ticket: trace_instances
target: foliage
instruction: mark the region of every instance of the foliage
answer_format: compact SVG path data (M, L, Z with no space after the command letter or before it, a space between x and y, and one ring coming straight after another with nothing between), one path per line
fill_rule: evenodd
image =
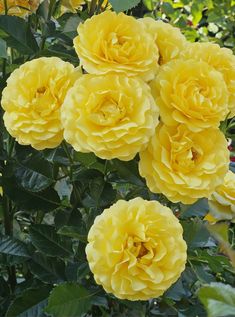
M104 161L91 154L76 153L65 141L57 149L37 151L30 147L17 145L6 131L1 120L0 139L0 180L3 191L0 202L0 316L12 317L75 316L181 316L206 316L206 310L210 316L222 316L234 314L234 289L225 284L235 285L234 269L231 263L234 259L235 231L232 222L222 229L227 238L224 240L213 225L208 227L203 219L208 211L207 200L200 200L192 206L173 204L161 195L152 194L139 174L137 166L138 158L126 163L118 160ZM117 299L105 293L94 281L86 260L85 253L87 234L96 216L118 199L130 199L139 196L148 199L155 199L172 208L184 227L184 237L188 246L188 261L186 269L179 280L160 298L145 302L130 302ZM42 56L57 56L78 66L78 62L72 42L78 24L96 11L102 10L93 0L90 5L84 5L82 11L60 15L57 1L43 0L36 13L29 16L26 20L12 16L0 16L0 62L1 71L0 90L5 87L7 79L12 71L27 60ZM186 0L178 1L132 0L124 1L112 0L110 2L116 11L128 10L128 13L138 17L145 15L160 17L180 27L190 41L215 41L226 47L234 48L234 34L235 2L214 0L192 1ZM228 137L234 138L232 127L233 120L224 123L223 128Z

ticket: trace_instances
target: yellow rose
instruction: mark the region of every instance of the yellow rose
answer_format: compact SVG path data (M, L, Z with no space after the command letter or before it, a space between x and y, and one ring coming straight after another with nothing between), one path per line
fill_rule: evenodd
M75 13L77 10L81 9L83 4L85 4L84 0L62 0L61 3L61 9L62 13L64 13L68 11Z
M123 13L116 14L116 12L106 11L102 13L94 16L78 26L78 31L79 35L74 39L74 46L82 65L87 72L93 74L104 74L116 72L128 76L140 76L146 80L152 80L157 70L158 52L151 35L147 32L143 23L130 16L128 16Z
M222 183L229 166L229 153L226 140L222 132L217 129L209 129L196 133L189 131L186 126L182 125L175 127L171 127L163 125L159 125L146 150L140 153L139 172L146 179L147 185L152 192L164 194L171 202L181 202L187 204L193 204L198 198L207 197L214 191L216 187Z
M7 14L10 15L18 16L23 17L36 11L39 5L40 1L38 0L7 0ZM3 0L0 0L0 15L4 15L5 13L5 4Z
M224 48L220 48L219 44L209 43L192 43L186 47L186 48L182 53L182 59L193 59L202 61L206 62L213 67L222 74L225 82L227 86L229 95L228 102L228 107L230 112L229 117L235 116L235 57L230 49Z
M209 203L210 211L211 215L215 217L218 220L226 219L231 220L235 220L235 175L233 172L229 171L226 175L222 184L216 188L216 189L212 194L209 199Z
M136 198L129 201L120 200L109 208L104 210L102 214L96 218L94 223L89 232L88 237L88 244L86 248L86 252L89 265L95 279L96 283L102 285L106 292L112 293L117 297L121 299L136 300L145 300L161 296L171 285L177 281L185 267L186 257L186 244L182 236L183 230L178 220L169 208L162 205L156 201L147 201L141 198Z
M60 117L61 106L68 90L73 84L78 75L71 64L63 61L56 57L47 58L43 57L25 63L13 72L7 81L7 87L3 90L2 99L2 106L5 111L4 118L5 125L9 133L22 145L30 145L36 149L54 148L60 144L63 138L63 132Z
M161 65L166 63L173 59L178 58L181 52L185 47L188 43L184 36L181 32L179 28L174 27L171 25L162 21L157 21L149 17L147 17L140 20L146 26L147 30L152 36L156 44L159 51L159 59L158 63Z
M104 76L98 76L86 74L79 79L68 93L62 108L62 120L64 128L64 137L68 143L72 145L76 151L85 152L93 152L99 157L106 159L118 158L122 160L131 160L142 149L147 146L149 139L153 134L158 121L158 109L151 94L150 88L145 82L138 78L132 78L122 75L112 74Z
M227 106L228 96L227 88L222 75L212 67L206 63L201 61L187 60L174 60L162 66L156 79L151 82L152 91L160 110L160 117L165 124L172 126L182 123L186 125L188 129L196 132L206 128L218 127L221 121L225 119L229 111Z

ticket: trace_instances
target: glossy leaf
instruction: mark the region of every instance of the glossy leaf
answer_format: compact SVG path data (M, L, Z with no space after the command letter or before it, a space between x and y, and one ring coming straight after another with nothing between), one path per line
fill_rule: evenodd
M16 256L29 258L30 256L30 255L25 244L19 240L16 239L8 236L0 236L0 253L8 255L11 255Z
M49 257L42 253L38 252L36 252L35 254L34 252L32 259L29 263L29 267L32 273L39 279L45 283L54 284L52 283L57 283L61 282L65 280L65 265L63 261L54 257Z
M48 313L53 315L57 317L63 317L67 316L72 317L79 317L83 316L83 314L87 312L91 306L91 301L93 294L88 292L85 288L74 283L65 283L67 284L62 284L54 288L50 296L48 301L48 305L45 310Z
M42 317L44 308L46 306L47 302L47 298L49 294L50 290L50 287L44 286L43 286L38 289L29 289L24 292L16 298L10 306L7 312L6 317Z
M64 238L57 234L54 227L48 225L44 225L42 224L40 225L34 225L30 226L30 235L33 245L40 251L50 256L56 256L67 257L72 254L71 242L66 238Z

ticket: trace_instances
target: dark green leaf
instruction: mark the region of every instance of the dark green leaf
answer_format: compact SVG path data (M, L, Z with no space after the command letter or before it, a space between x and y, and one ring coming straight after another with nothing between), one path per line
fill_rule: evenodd
M32 54L38 50L39 49L36 41L31 31L30 30L29 25L22 19L18 17L14 16L2 16L4 15L0 16L0 29L4 31L8 36L6 39L9 46L14 48L24 54Z
M72 252L71 241L65 237L61 237L61 236L57 234L55 228L52 226L45 225L41 224L43 225L31 225L30 228L30 235L33 245L40 251L50 256L55 256L68 257Z
M235 289L230 286L231 285L227 285L220 283L211 283L210 285L206 285L200 289L198 294L200 299L204 305L207 310L208 314L208 317L232 316L234 316L235 314Z
M15 172L15 176L17 181L25 190L33 192L39 192L45 189L51 185L52 183L53 185L54 180L44 175L40 172L38 172L30 166L19 165L16 169Z
M65 283L67 284L62 284L54 288L50 296L48 301L48 305L45 310L48 313L54 316L59 317L63 317L67 316L72 317L78 317L83 316L83 314L87 312L91 306L91 299L94 294L90 294L86 289L79 285L74 283Z
M29 262L29 266L31 271L37 278L46 283L59 283L65 280L65 265L63 261L54 257L49 257L39 252L35 252L33 256L31 261Z
M138 167L137 163L133 160L128 162L123 162L119 160L115 159L116 160L112 160L112 163L116 169L120 177L129 182L132 184L139 186L144 186L144 184L140 176L139 177Z
M43 286L38 289L29 289L27 290L13 301L13 302L10 306L7 312L6 317L42 317L44 308L46 306L47 302L47 298L49 294L50 290L50 288L46 286Z
M106 207L108 206L115 200L116 196L116 192L113 188L111 184L109 183L104 182L103 178L97 178L90 182L89 187L89 192L87 192L86 196L82 201L84 206L87 207Z
M60 165L65 165L65 166L70 164L70 162L63 148L62 147L58 147L54 149L47 149L43 151L43 155L45 159L49 161L51 163L56 163Z
M199 248L204 247L211 247L216 245L215 241L213 239L210 235L210 234L205 225L201 220L197 219L198 220L188 222L184 221L181 222L182 225L184 230L184 238L187 243L189 249Z
M165 296L174 300L177 301L181 300L181 299L186 297L191 294L184 288L182 281L182 279L180 279L165 293L164 297Z
M54 209L60 206L60 199L56 191L52 188L48 188L44 190L39 192L35 192L27 191L17 184L16 177L10 174L8 178L7 175L3 179L3 185L4 191L8 197L22 208L26 210L40 210L49 211ZM13 167L9 165L9 169L11 169L11 174L14 170Z
M22 242L21 241L11 237L5 236L1 236L0 239L0 253L8 255L11 255L16 256L29 258L30 256L27 249L26 245Z
M79 227L71 226L64 226L58 230L58 234L66 236L77 239L81 241L86 243L87 241L87 236L80 231L84 231Z

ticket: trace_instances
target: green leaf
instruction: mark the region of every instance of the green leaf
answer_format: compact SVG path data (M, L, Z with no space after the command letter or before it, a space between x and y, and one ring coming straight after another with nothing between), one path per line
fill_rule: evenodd
M202 2L194 1L194 2L191 9L192 14L193 18L193 20L192 21L194 26L198 24L200 21L202 17L202 12L205 4L204 4L202 0Z
M82 22L82 19L78 16L74 15L76 16L71 16L66 22L65 26L64 27L63 33L64 33L68 36L72 38L76 37L78 25Z
M109 0L109 1L113 8L116 12L120 12L128 10L136 6L140 3L141 0Z
M84 198L82 202L85 207L104 207L108 206L115 200L116 196L116 190L114 190L111 184L106 182L105 183L103 178L97 178L93 180L92 180L89 185L89 192L88 190L85 198Z
M144 184L140 176L139 177L138 167L137 163L133 160L128 162L124 162L116 159L114 160L111 161L111 162L114 166L116 169L119 176L127 181L132 184L139 186L144 186Z
M17 181L25 190L33 192L39 192L45 189L51 185L52 183L53 185L54 180L41 173L43 172L39 172L35 169L37 169L37 167L20 165L16 168L15 172L15 176Z
M63 148L62 147L58 147L54 149L47 149L43 151L43 155L46 160L51 163L62 165L64 165L66 166L70 164L70 162Z
M7 46L6 42L2 39L0 37L0 58L4 58L7 59Z
M28 24L22 19L18 17L14 16L6 16L2 15L4 16L0 16L0 29L4 31L8 36L6 40L9 46L14 48L24 54L32 54L36 52L39 48L35 39L30 29Z
M198 220L188 222L184 221L181 222L182 225L184 230L184 238L187 243L189 249L199 248L204 247L212 247L216 245L215 241L211 238L210 234L207 228L201 220L197 219Z
M92 296L97 293L91 294L84 288L74 283L65 283L67 284L62 284L54 288L50 296L48 301L48 305L45 310L48 313L54 316L59 317L63 317L67 316L72 317L80 317L90 309Z
M90 167L93 164L97 162L97 158L96 158L95 154L91 153L86 153L74 152L74 156L73 154L75 160L79 162L84 166L86 167Z
M200 289L198 293L199 297L201 301L204 305L208 313L208 317L232 316L234 316L235 314L235 289L230 286L231 285L226 285L222 283L212 283L210 284L205 286Z
M64 226L57 231L58 234L66 236L77 239L81 241L86 243L87 241L87 235L81 233L81 231L83 231L80 227L70 226Z
M50 284L59 283L65 280L65 265L63 261L57 258L53 257L49 257L39 252L37 252L33 254L32 261L29 262L29 266L30 270L37 278L46 283L52 283Z
M43 286L38 289L28 289L24 292L18 297L16 298L10 306L7 312L6 317L42 317L43 315L43 310L47 303L47 301L46 300L49 294L50 290L50 288L46 286Z
M165 14L170 15L174 13L174 9L170 3L168 2L163 2L162 7L161 5L162 9L162 10Z
M193 216L196 217L200 217L204 216L208 213L209 209L208 200L209 199L203 198L201 199L200 199L193 204L191 205L181 205L181 213L180 217L183 218L189 218Z
M54 209L61 205L60 203L60 199L56 191L51 187L39 192L27 191L18 184L14 172L15 168L12 163L8 165L8 171L6 170L3 179L2 177L4 192L14 203L18 204L20 208L27 210L38 210L49 211Z
M0 253L4 254L9 255L24 257L29 258L30 256L27 250L27 248L25 244L19 240L16 239L11 237L5 236L1 236L0 239Z
M184 288L183 282L182 284L182 279L180 278L176 283L172 285L168 291L166 292L164 296L167 296L165 297L170 298L176 301L180 301L183 298L188 297L186 296L191 294Z
M66 238L61 236L57 234L55 228L51 226L42 224L38 225L35 224L30 226L30 231L29 229L31 239L34 246L40 251L50 256L56 256L67 257L71 255L72 254L72 250L71 241Z

